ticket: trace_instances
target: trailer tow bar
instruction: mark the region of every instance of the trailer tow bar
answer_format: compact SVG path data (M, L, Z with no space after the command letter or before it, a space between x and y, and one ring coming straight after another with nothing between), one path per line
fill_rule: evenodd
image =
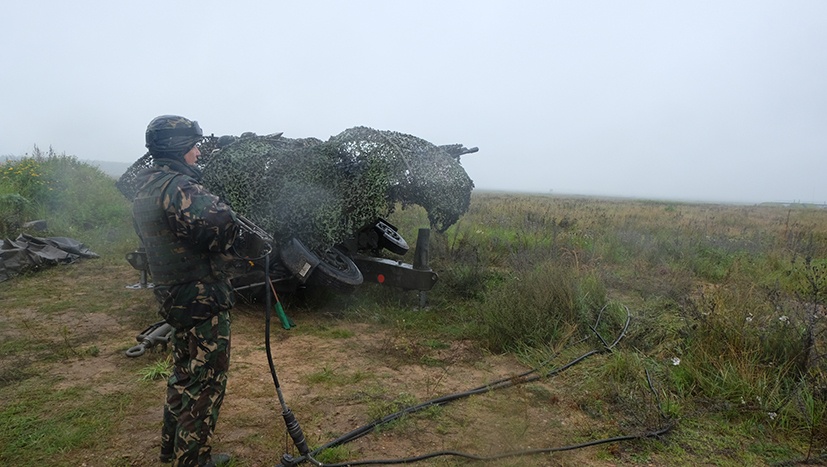
M125 352L126 356L134 358L142 355L149 349L160 343L165 349L174 331L173 327L164 321L160 321L150 326L135 338L139 341L138 345L132 347Z

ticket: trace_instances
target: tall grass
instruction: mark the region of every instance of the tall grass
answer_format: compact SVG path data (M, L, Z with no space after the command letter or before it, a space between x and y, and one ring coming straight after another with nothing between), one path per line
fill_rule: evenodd
M512 275L486 290L481 302L476 308L476 319L485 325L481 338L487 347L496 352L532 347L552 346L570 333L572 327L580 326L584 329L595 320L597 313L606 302L605 291L593 276L579 274L569 266L550 262L544 262L522 273Z
M377 292L368 285L345 301L338 315L384 323L429 339L467 339L490 351L528 354L562 346L575 335L589 334L598 314L602 315L600 335L613 336L624 320L625 305L632 311L632 325L619 348L583 377L593 379L588 394L600 394L600 404L613 404L632 418L639 407L632 399L655 397L641 379L649 372L657 377L657 397L672 416L693 417L693 427L717 423L732 424L720 433L741 430L742 441L772 434L800 451L802 457L817 458L827 445L827 211L809 206L744 206L486 193L474 193L468 213L444 233L431 232L430 265L440 276L437 286L427 294L430 308L411 314L410 292ZM97 169L50 150L0 165L0 235L14 236L24 221L44 217L50 225L47 234L75 237L97 251L123 252L134 246L128 203L114 187L114 181ZM407 239L414 239L418 228L427 226L427 216L420 207L397 210L390 219ZM403 259L412 262L413 250Z
M801 433L803 442L818 451L827 447L827 424L823 424L827 390L827 211L810 206L761 206L703 205L667 202L475 193L469 212L443 236L432 237L435 268L442 276L433 298L440 303L464 303L460 309L480 344L495 352L556 347L577 329L585 329L605 303L626 302L632 309L635 321L626 338L624 351L616 354L610 365L640 376L642 362L663 379L664 398L674 413L721 413L732 420L751 420L754 426L771 426L791 436ZM606 374L629 392L636 385L617 379L618 371ZM396 213L397 224L404 224L404 214Z
M690 303L685 316L694 326L684 339L681 368L678 373L679 386L689 392L685 395L704 395L740 408L750 408L769 412L781 404L796 380L806 371L806 364L803 360L806 328L793 314L783 314L775 309L761 290L749 284L729 284L700 292Z
M114 187L114 180L98 168L79 161L74 157L52 150L42 151L35 145L32 154L0 164L0 220L0 236L13 237L22 232L24 222L41 219L46 221L47 228L46 232L28 232L42 236L64 236L74 238L103 251L123 249L123 243L131 231L130 202Z

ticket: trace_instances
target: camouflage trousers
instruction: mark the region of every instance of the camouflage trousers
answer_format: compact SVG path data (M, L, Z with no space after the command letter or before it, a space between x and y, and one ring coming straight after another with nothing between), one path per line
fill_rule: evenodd
M161 452L174 454L173 466L189 467L201 465L209 459L211 448L210 443L216 424L225 393L230 354L230 324L229 311L225 310L189 329L176 332L172 339L174 369L167 383L167 395L164 409Z

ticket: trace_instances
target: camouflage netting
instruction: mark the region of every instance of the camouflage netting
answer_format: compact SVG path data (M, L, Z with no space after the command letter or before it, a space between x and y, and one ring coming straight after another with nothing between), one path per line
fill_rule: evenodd
M421 205L426 211L433 228L443 232L468 210L473 183L460 164L459 157L477 149L467 149L460 144L436 146L420 138L396 132L354 127L323 142L315 138L289 139L280 135L258 136L246 134L239 138L207 138L202 148L203 184L241 213L271 233L277 241L296 236L312 249L325 248L342 241L366 224L391 213L397 203ZM135 179L138 171L153 164L151 155L144 155L116 183L121 192L131 200L137 190Z

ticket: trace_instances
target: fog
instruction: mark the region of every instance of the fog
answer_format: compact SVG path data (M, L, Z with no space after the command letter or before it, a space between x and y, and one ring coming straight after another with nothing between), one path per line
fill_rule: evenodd
M84 1L4 2L0 42L0 156L29 154L34 145L92 160L132 163L144 153L144 130L157 114L179 114L198 121L207 134L282 133L288 138L329 137L355 125L408 133L438 144L461 143L481 151L462 157L463 165L478 189L726 202L827 202L827 130L827 1L581 1L433 1L399 2L362 1L254 2L182 1L98 2Z

